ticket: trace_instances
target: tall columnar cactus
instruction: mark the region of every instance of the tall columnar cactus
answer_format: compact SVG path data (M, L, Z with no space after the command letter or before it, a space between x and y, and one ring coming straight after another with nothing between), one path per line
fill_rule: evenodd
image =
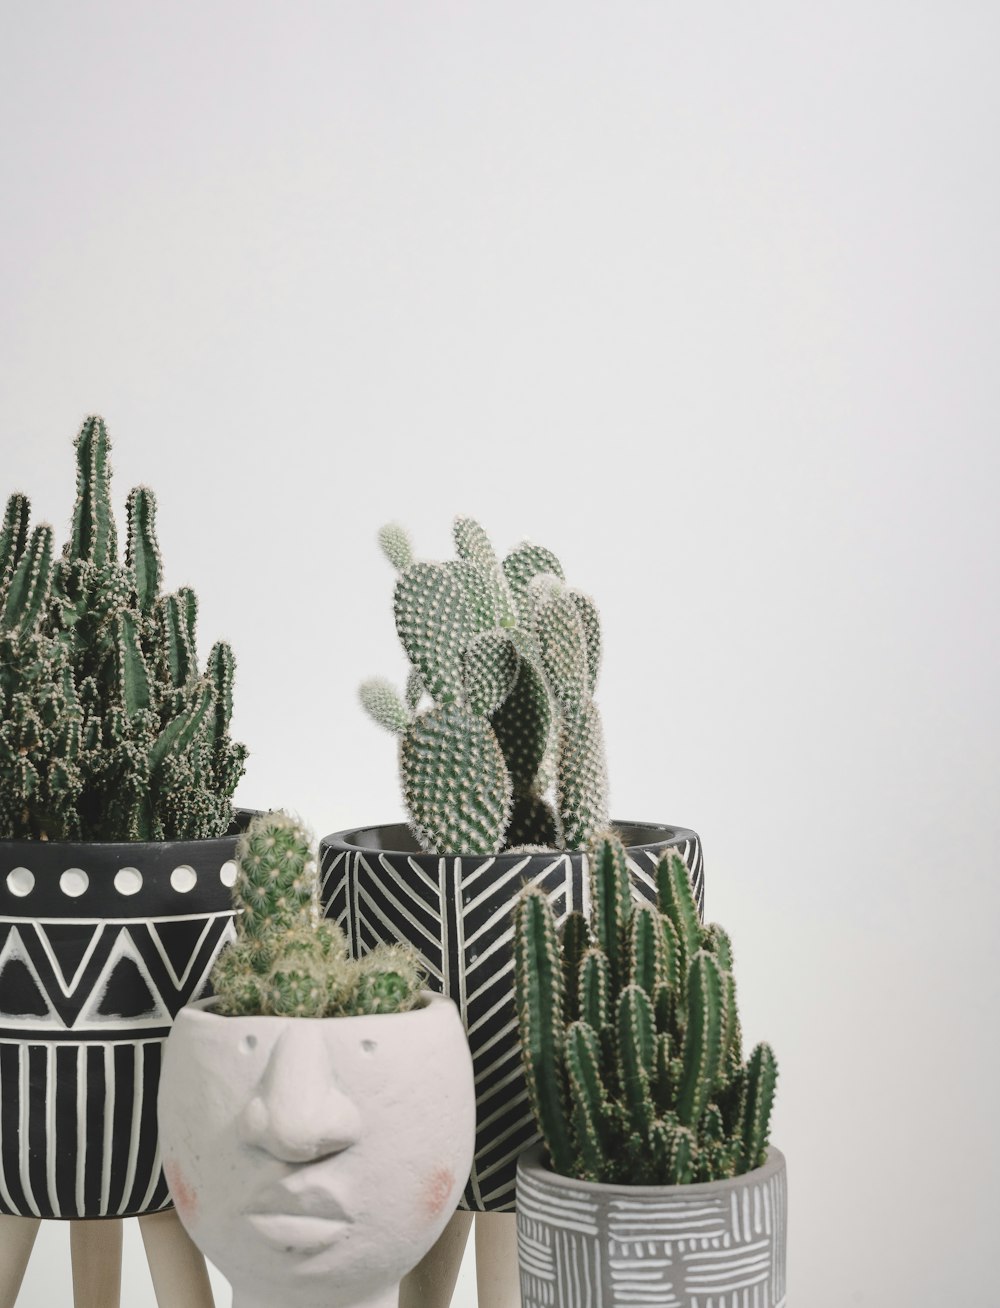
M230 1016L264 1015L319 1018L405 1011L419 1004L421 980L413 953L401 946L380 946L358 962L348 958L345 937L336 925L320 920L316 858L309 833L295 819L280 811L256 816L238 842L236 854L238 870L233 890L238 939L217 958L211 980L218 996L217 1011Z
M560 939L548 899L537 887L524 890L516 911L516 997L522 1053L530 1100L554 1171L588 1181L661 1185L723 1179L749 1171L764 1162L777 1070L771 1047L760 1043L744 1063L729 938L719 925L701 926L685 863L675 854L666 853L657 868L657 907L632 899L624 848L616 836L608 832L595 839L590 857L592 913L589 923L578 913L568 917Z
M383 550L399 574L394 596L395 625L412 668L403 696L382 678L368 681L361 688L362 704L380 724L399 735L403 792L414 831L423 848L433 852L485 854L520 845L578 849L608 822L602 724L592 696L600 661L600 623L593 601L566 586L560 561L545 548L523 543L500 562L481 524L461 516L453 524L457 558L441 563L417 561L405 530L392 523L379 533Z
M229 738L234 660L228 645L214 645L205 672L198 671L196 649L196 598L188 588L161 595L162 567L155 529L156 503L152 491L139 486L128 495L126 554L120 562L110 492L110 443L102 419L87 418L76 440L77 492L69 540L58 559L53 556L52 529L44 524L29 532L30 504L22 494L8 499L0 540L0 838L114 840L200 838L223 835L232 820L231 797L244 766L246 749Z

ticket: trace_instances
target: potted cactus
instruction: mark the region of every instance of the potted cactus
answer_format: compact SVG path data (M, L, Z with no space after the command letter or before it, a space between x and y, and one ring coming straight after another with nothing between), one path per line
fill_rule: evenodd
M28 500L11 495L0 531L0 1096L0 1214L53 1218L110 1218L156 1212L170 1203L160 1164L155 1111L162 1042L179 1007L205 987L215 957L232 930L229 892L236 833L231 797L244 766L245 748L229 739L234 664L228 645L215 644L202 671L195 660L196 597L189 588L163 594L153 492L140 486L129 495L125 559L119 557L110 493L109 440L101 418L87 418L76 440L77 493L69 542L56 558L51 526L30 527Z
M281 812L255 816L239 843L233 899L237 912L237 941L219 957L212 977L216 995L182 1009L166 1044L159 1110L165 1167L182 1222L195 1241L233 1282L235 1308L319 1308L396 1308L400 1278L436 1241L458 1202L472 1158L475 1110L470 1053L454 1003L422 988L414 954L403 946L383 946L354 962L339 927L319 919L316 861L310 838L299 823Z
M594 695L601 659L601 624L593 601L568 585L559 559L544 547L522 543L501 561L479 523L459 517L453 526L457 558L444 562L418 561L405 530L393 524L380 532L382 549L398 573L394 601L396 628L412 668L402 695L381 678L361 686L361 703L378 723L398 735L402 788L410 823L354 829L326 837L321 843L325 903L359 956L380 940L406 939L418 950L432 986L454 997L467 1027L476 1071L478 1110L476 1157L461 1206L479 1214L513 1211L516 1158L537 1137L521 1069L513 995L513 908L523 884L536 885L548 896L558 917L588 909L587 848L592 835L609 824L602 724ZM688 868L698 900L704 892L699 837L687 828L619 820L635 892L648 899L655 898L655 866L664 848L675 849Z
M752 1303L758 1308L777 1308L785 1303L786 1162L767 1142L777 1071L771 1048L760 1043L744 1061L729 936L719 925L702 926L683 861L668 850L656 865L657 903L640 905L632 897L624 848L614 832L597 837L590 858L591 917L571 917L560 933L546 895L533 887L523 891L516 912L516 998L521 1048L530 1100L544 1142L526 1151L517 1164L517 1211L522 1302L526 1308L575 1308L584 1299L595 1307L637 1301L693 1308L710 1304Z

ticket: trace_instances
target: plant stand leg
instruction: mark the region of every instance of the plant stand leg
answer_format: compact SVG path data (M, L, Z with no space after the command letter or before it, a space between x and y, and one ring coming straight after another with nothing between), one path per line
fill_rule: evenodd
M479 1308L519 1308L521 1302L517 1246L516 1213L477 1213L475 1241L478 1301Z
M70 1222L70 1236L74 1308L119 1308L120 1303L123 1226L121 1219L102 1219L98 1220L74 1220Z
M399 1299L399 1308L449 1308L461 1265L473 1214L459 1209L451 1219L439 1239L417 1266L402 1281Z
M40 1224L40 1219L4 1215L0 1217L0 1308L13 1308L17 1298Z
M183 1227L173 1208L139 1217L138 1221L144 1244L158 1308L214 1308L214 1299L204 1258Z

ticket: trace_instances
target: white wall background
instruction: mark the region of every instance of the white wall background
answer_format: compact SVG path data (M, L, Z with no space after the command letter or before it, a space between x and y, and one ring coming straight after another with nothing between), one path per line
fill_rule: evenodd
M772 1040L783 1068L773 1134L790 1160L790 1308L995 1306L998 853L998 539L1000 10L974 0L734 4L572 0L493 4L215 0L207 4L6 0L0 6L0 421L3 491L29 491L39 517L66 525L73 491L71 440L84 413L103 412L114 440L118 503L138 480L157 488L168 583L197 585L203 646L225 634L239 656L237 730L254 751L240 794L249 805L294 805L318 830L399 816L393 744L360 714L354 687L366 674L402 672L390 612L392 578L373 541L383 520L406 521L428 557L446 552L453 513L477 514L504 548L527 536L550 545L603 609L607 649L601 689L616 814L696 826L707 846L708 908L735 936L746 1034ZM28 1273L22 1304L68 1300L66 1230L50 1226ZM135 1308L154 1303L135 1240L129 1244L125 1298ZM470 1268L456 1303L474 1303Z

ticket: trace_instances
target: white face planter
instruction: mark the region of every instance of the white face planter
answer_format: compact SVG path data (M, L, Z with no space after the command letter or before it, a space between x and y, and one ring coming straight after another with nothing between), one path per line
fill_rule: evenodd
M180 1218L197 1245L232 1283L236 1308L396 1308L399 1281L432 1246L454 1212L470 1170L474 1143L475 1103L470 1050L454 1004L428 992L424 1007L400 1014L320 1019L218 1016L209 1000L182 1009L168 1039L161 1078L159 1117L164 1168Z

